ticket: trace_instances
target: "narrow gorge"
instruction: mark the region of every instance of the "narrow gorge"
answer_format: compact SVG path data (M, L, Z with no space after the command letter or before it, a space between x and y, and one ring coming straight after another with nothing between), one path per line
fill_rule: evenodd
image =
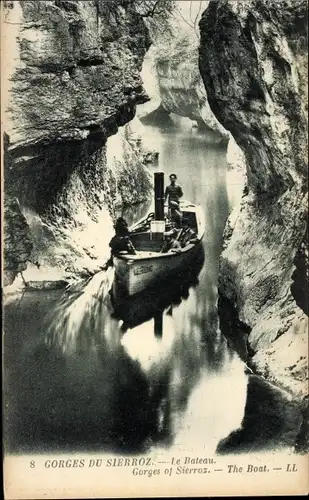
M2 2L2 50L10 55L2 66L2 102L4 195L4 278L6 399L5 423L9 453L81 451L120 453L181 453L220 454L286 450L301 455L308 450L308 177L307 2L303 0L215 0L198 2L163 0L16 0ZM128 300L119 318L110 298L114 270L109 243L114 233L114 221L121 215L131 224L153 210L153 176L164 171L166 184L174 171L188 201L201 207L206 222L201 252L186 274L174 273L171 283ZM37 290L30 290L29 283L37 283ZM18 387L16 399L10 395Z

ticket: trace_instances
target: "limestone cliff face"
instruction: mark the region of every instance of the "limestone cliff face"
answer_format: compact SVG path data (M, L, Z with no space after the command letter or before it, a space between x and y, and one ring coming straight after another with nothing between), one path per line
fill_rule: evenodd
M219 290L223 303L235 311L231 335L237 326L247 339L247 356L259 372L301 398L307 393L307 350L308 306L304 298L308 287L305 274L306 261L307 201L307 48L306 38L307 2L303 0L249 0L242 2L220 0L210 3L201 20L200 69L211 108L223 126L231 132L245 156L247 182L241 201L232 214L227 228L225 246L221 260Z
M196 35L190 32L186 37L180 36L175 29L176 34L172 35L169 40L157 46L154 44L149 51L144 61L142 76L150 101L138 108L138 116L147 123L152 123L157 121L161 124L172 122L168 115L171 113L188 118L196 122L201 129L207 129L216 133L218 139L223 138L227 141L230 136L214 115L209 105L205 88L198 68L198 41Z
M147 29L131 3L124 0L118 2L58 0L30 1L2 2L4 27L3 51L10 55L2 66L3 93L7 103L4 113L4 128L8 144L5 172L6 197L16 197L27 220L34 245L34 253L41 258L41 264L59 268L69 268L73 272L77 269L88 268L97 260L102 259L107 250L105 240L95 241L94 234L103 233L108 240L108 230L111 226L110 211L117 194L117 175L106 159L106 140L135 116L136 104L147 101L140 77L144 55L150 43ZM146 187L148 178L139 161L135 170L132 166L131 178L142 179ZM138 201L142 194L131 191L129 201ZM102 219L102 226L94 232L94 224ZM85 246L80 240L82 232ZM88 231L92 222L93 232ZM73 238L73 232L80 235Z
M25 218L21 212L20 206L18 200L15 198L10 198L5 200L4 207L4 231L5 235L4 244L5 252L7 257L6 264L6 271L3 282L4 286L12 282L15 276L16 272L24 271L27 267L27 263L32 254L33 246L30 235L29 227Z
M207 98L207 96L199 70L198 61L198 47L197 38L193 44L191 40L181 39L172 48L171 52L167 51L166 57L161 53L156 60L156 70L162 107L168 112L177 114L198 122L199 126L203 125L228 139L228 133L220 123L210 108Z

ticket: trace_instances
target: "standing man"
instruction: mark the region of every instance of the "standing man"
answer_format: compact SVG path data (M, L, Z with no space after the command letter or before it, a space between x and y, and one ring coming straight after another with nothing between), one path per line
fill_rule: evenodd
M180 227L181 219L181 214L179 210L179 199L183 196L183 192L181 187L175 183L177 178L176 174L172 174L169 176L170 180L170 185L166 187L165 194L165 202L168 198L169 214L171 219L176 225L176 226Z
M165 194L165 202L168 199L169 206L171 206L171 202L176 202L177 204L179 203L179 199L183 196L183 192L181 187L175 183L177 178L176 174L172 174L169 176L170 180L170 185L166 187Z

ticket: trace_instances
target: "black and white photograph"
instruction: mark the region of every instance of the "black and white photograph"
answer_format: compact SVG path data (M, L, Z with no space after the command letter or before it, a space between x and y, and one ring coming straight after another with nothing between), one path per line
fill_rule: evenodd
M193 497L308 494L309 409L308 376L308 0L5 0L1 1L1 85L2 217L3 407L4 485L6 500L90 498Z

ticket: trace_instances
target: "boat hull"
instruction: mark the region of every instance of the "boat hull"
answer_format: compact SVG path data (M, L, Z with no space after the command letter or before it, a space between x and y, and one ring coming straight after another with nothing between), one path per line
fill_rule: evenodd
M169 277L174 273L183 270L184 267L188 266L201 250L202 244L200 240L194 244L188 245L188 249L184 249L179 253L175 253L159 254L155 256L134 259L127 255L118 257L114 257L114 262L116 277L123 287L123 293L129 295L133 295L152 285L161 280L164 280Z
M189 265L176 270L163 278L162 275L154 285L150 285L138 293L128 296L123 289L117 278L114 280L111 291L111 299L114 312L114 316L123 321L123 328L133 328L154 317L168 307L174 304L179 305L181 301L189 296L189 289L197 286L198 282L198 276L203 266L205 256L202 244L196 254L195 253Z

